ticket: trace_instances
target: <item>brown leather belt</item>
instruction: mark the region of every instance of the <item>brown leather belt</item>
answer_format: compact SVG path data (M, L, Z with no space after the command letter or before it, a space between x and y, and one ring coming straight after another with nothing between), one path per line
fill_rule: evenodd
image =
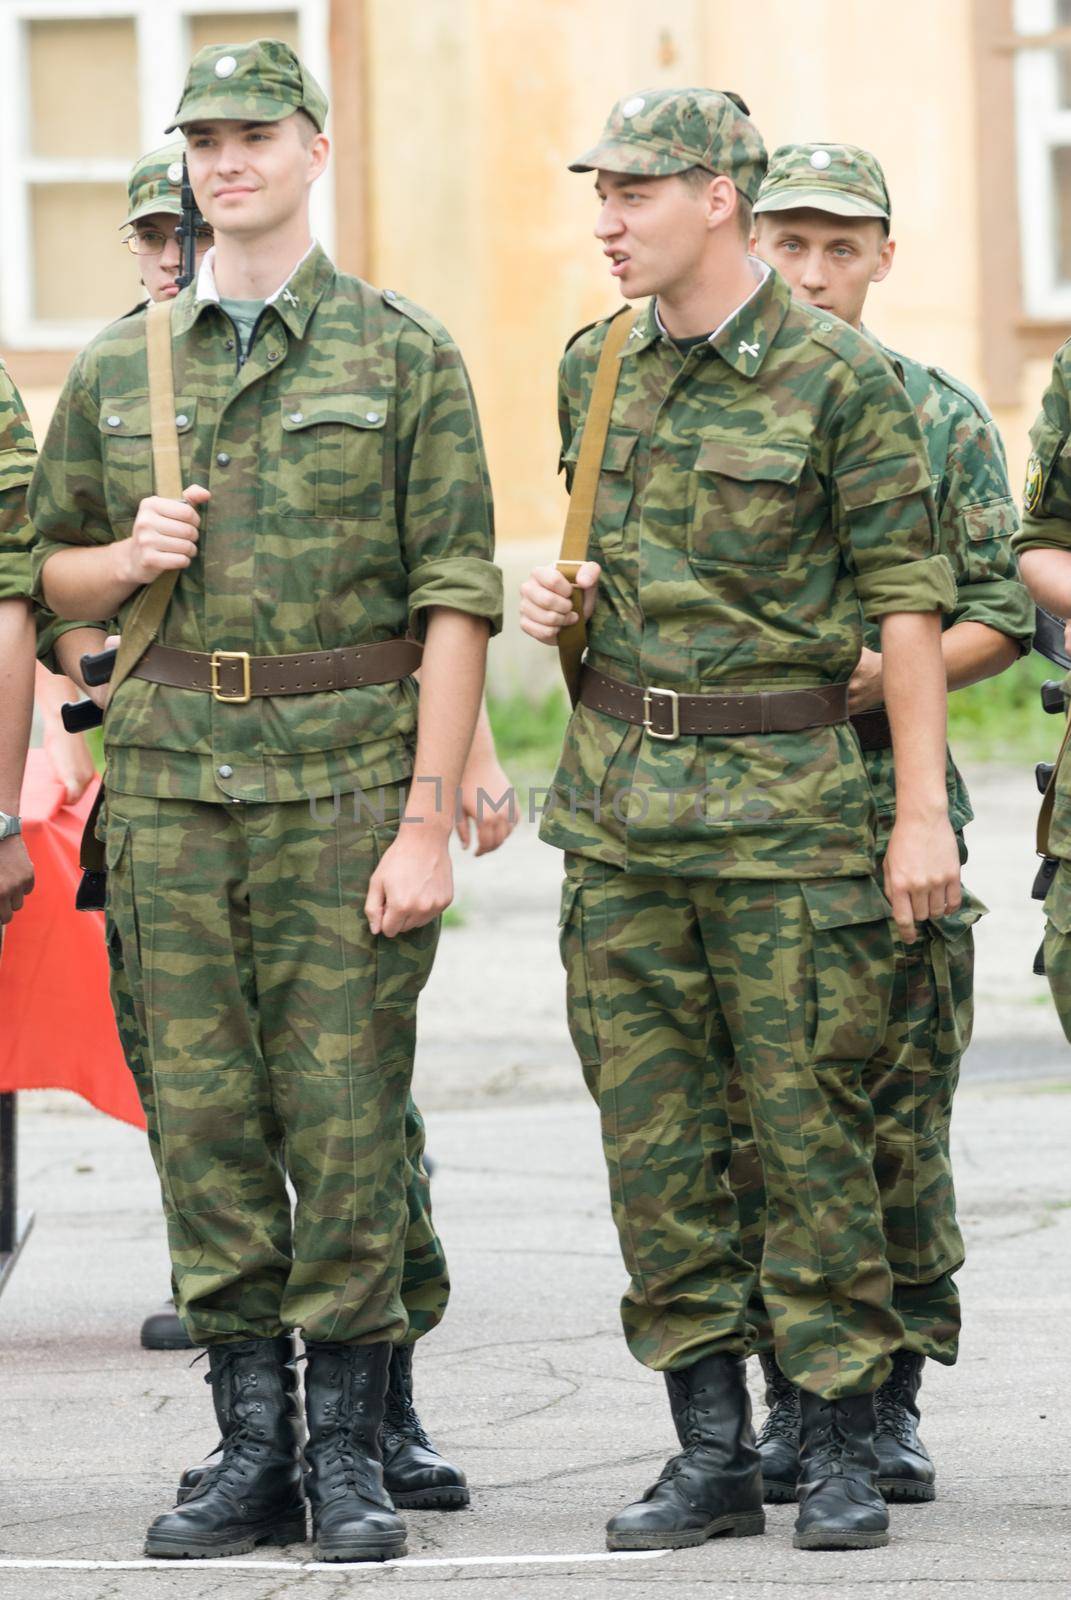
M887 713L884 707L877 707L851 716L850 720L863 752L869 753L892 748L892 735Z
M607 676L589 666L584 666L581 687L580 703L616 718L645 727L651 737L670 740L685 735L726 735L760 733L792 732L847 721L847 684L736 695L704 695L680 693L670 689L636 686Z
M243 651L194 652L153 644L145 653L130 676L178 688L210 693L222 703L244 704L254 697L270 697L349 689L401 680L414 672L421 665L422 647L416 640L401 638L325 651L255 657Z

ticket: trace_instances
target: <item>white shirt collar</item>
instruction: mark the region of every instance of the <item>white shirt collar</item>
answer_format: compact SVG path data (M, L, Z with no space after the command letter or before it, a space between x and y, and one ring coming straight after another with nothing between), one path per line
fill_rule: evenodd
M196 300L219 303L220 297L216 283L214 271L215 248L213 244L206 253L201 263L196 280ZM309 247L277 290L265 298L265 304L272 304L282 295L299 269L317 247L314 239Z
M766 282L771 272L770 266L756 257L749 255L748 259L756 275L757 280L754 288L708 337L707 342L713 343L723 331L755 297ZM661 333L672 340L661 319L656 300L655 307L655 319Z

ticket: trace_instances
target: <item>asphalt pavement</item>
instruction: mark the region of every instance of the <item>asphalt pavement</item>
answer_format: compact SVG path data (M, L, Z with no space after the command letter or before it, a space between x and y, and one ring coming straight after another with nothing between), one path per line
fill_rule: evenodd
M1030 902L1032 797L1016 771L995 769L972 775L977 812L968 880L993 911L979 927L979 1019L956 1109L954 1139L960 1207L970 1257L961 1277L966 1328L957 1368L926 1367L923 1433L939 1468L939 1497L932 1505L896 1507L887 1550L817 1555L791 1549L792 1508L769 1508L767 1535L667 1555L608 1557L601 1534L606 1517L645 1487L674 1445L662 1381L629 1358L616 1319L624 1277L611 1224L595 1112L585 1097L565 1030L555 935L559 862L525 823L499 857L459 863L459 913L445 935L423 1008L417 1094L428 1120L437 1218L450 1256L455 1291L447 1318L416 1354L418 1401L432 1437L468 1471L473 1507L457 1514L409 1513L409 1556L387 1567L318 1567L306 1546L213 1563L144 1563L140 1548L146 1524L168 1504L177 1474L216 1442L209 1394L187 1354L147 1354L137 1344L140 1319L166 1296L167 1267L155 1178L142 1136L57 1093L21 1097L22 1199L36 1211L35 1227L0 1306L0 1600L268 1600L403 1592L417 1600L448 1582L454 1598L758 1600L798 1597L1029 1600L1071 1593L1066 1327L1071 1326L1071 1102L1068 1048L1031 966L1041 914Z

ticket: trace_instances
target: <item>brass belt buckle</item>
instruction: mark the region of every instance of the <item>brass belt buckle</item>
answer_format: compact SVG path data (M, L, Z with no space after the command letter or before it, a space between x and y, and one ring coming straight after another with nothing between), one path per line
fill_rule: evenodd
M251 676L250 653L243 651L213 650L210 662L210 687L214 698L221 703L245 704L251 699ZM229 694L220 690L220 664L227 660L236 660L242 662L242 692L235 694Z
M643 698L643 726L651 738L673 741L677 739L680 733L679 718L679 693L671 689L655 688L645 688ZM656 695L668 698L671 704L671 732L661 733L654 730L651 720L651 697Z

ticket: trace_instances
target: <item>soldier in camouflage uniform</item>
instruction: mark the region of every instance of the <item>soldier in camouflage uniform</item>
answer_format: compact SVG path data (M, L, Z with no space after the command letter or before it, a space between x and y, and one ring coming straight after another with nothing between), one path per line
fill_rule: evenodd
M34 627L29 550L32 531L26 513L26 491L34 462L35 446L21 398L0 361L0 671L3 675L5 703L0 751L0 935L33 887L33 869L20 834L19 801L32 718L34 673Z
M598 169L599 237L626 298L652 294L625 344L595 507L591 560L576 575L591 619L585 675L541 833L567 853L561 930L572 1036L601 1112L614 1215L631 1281L622 1305L626 1340L637 1359L665 1373L682 1450L644 1497L609 1522L611 1548L664 1547L762 1530L762 1487L743 1374L754 1273L743 1258L735 1203L725 1180L731 1149L726 1080L738 1061L759 1143L771 1217L760 1277L781 1369L803 1388L805 1483L794 1541L802 1548L848 1548L886 1543L889 1516L875 1485L874 1396L901 1341L872 1165L873 1115L861 1079L883 1036L891 983L890 909L874 877L874 808L858 744L847 722L847 682L860 656L861 616L880 623L904 797L884 867L893 913L909 938L917 920L958 906L958 865L943 788L944 692L937 613L954 604L952 572L937 548L928 469L911 406L883 356L840 321L794 304L783 280L746 254L750 209L767 165L761 138L737 102L707 90L635 94L616 106L600 143L574 170ZM572 477L606 322L573 339L559 372L563 460ZM524 586L523 626L546 643L574 616L569 583L553 568L538 569Z
M399 297L338 273L308 232L308 192L328 159L323 91L284 43L264 40L203 49L191 65L179 111L195 193L217 244L171 312L177 418L185 493L182 502L153 496L143 319L113 323L78 359L61 397L31 490L38 580L59 611L128 620L131 597L161 570L181 573L158 639L107 707L109 918L133 995L142 1048L140 1081L161 1177L178 1305L193 1339L206 1347L223 1452L186 1501L151 1526L146 1551L165 1556L224 1554L305 1537L305 1486L324 1559L375 1560L404 1552L405 1529L383 1487L379 1440L391 1350L411 1334L402 1286L408 1215L404 1127L419 993L432 966L440 913L452 894L448 847L455 791L477 718L487 635L500 625L500 576L493 565L489 486L475 411L461 356L440 323ZM305 1334L308 1472L302 1481L292 1330ZM410 675L418 651L402 634L425 638L420 700Z
M424 1166L425 1127L411 1095L406 1106L407 1198L409 1216L401 1294L410 1321L406 1343L392 1349L383 1443L385 1484L397 1507L450 1510L468 1505L469 1493L464 1473L435 1450L424 1431L412 1401L412 1353L414 1341L439 1323L449 1296L449 1280L445 1255L432 1221L428 1175ZM146 155L133 167L128 183L128 215L125 222L150 300L174 297L182 256L174 230L180 215L184 142L178 141ZM469 827L477 829L479 853L495 850L509 832L510 822L502 812L489 818L473 799L482 790L496 799L510 784L498 763L486 706L482 705L473 744L462 780L459 831L465 844ZM112 999L125 1054L131 1063L142 1058L134 998L122 965L120 942L111 929L108 948L112 965ZM145 1320L140 1341L148 1348L181 1349L192 1344L171 1302ZM182 1499L199 1483L206 1469L197 1466L184 1473L179 1487ZM198 261L212 242L212 231L207 225L199 229ZM139 1082L146 1082L144 1072L134 1069Z
M130 229L125 241L138 262L142 283L150 301L175 297L182 260L181 247L175 232L180 218L184 141L176 141L141 156L128 176L128 211L122 227ZM147 1083L134 996L122 965L121 948L114 930L109 926L107 936L111 975L111 998L124 1055L140 1087ZM193 1347L172 1301L145 1318L141 1328L141 1344L148 1349L179 1349ZM213 240L210 228L201 229L196 252L200 261ZM128 316L140 317L147 302L141 302Z
M1071 431L1071 344L1068 340L1055 354L1049 386L1030 434L1031 446L1023 497L1024 513L1020 530L1013 541L1024 582L1039 605L1061 619L1071 619ZM1060 863L1044 902L1045 917L1044 958L1046 976L1065 1035L1071 1043L1071 764L1062 745L1058 769L1050 785L1045 811L1049 821L1039 829L1039 849ZM1071 676L1064 683L1065 695L1071 695ZM1071 648L1071 622L1067 628L1067 644Z
M61 621L31 601L33 587L31 553L34 532L26 508L27 490L36 457L36 447L22 400L4 365L0 360L0 671L3 675L5 699L0 755L0 931L12 918L33 886L33 869L20 834L19 801L33 713L35 633L37 656L53 669L77 676L77 661L85 650L99 647L103 634L76 621Z
M932 1500L936 1472L918 1436L918 1390L925 1358L955 1363L961 1312L953 1275L964 1260L948 1149L952 1098L973 1024L973 923L985 908L965 891L959 911L927 922L914 944L898 941L894 960L892 1001L884 1041L865 1069L863 1080L875 1113L875 1170L882 1206L887 1256L894 1278L893 1304L904 1325L904 1344L877 1396L879 1484L888 1499ZM945 617L942 645L950 691L1001 672L1031 646L1034 610L1016 572L1009 540L1017 525L1002 441L982 401L950 375L882 348L912 401L928 453L941 543L957 579L957 604ZM784 276L800 303L832 313L859 329L868 289L885 278L893 263L889 197L882 169L872 154L851 145L786 145L775 152L755 206L754 251ZM882 706L880 637L874 622L864 619L863 648L850 691L852 718L877 806L879 867L896 814L895 778L888 719ZM772 1331L760 1296L751 1307L771 1410L759 1440L768 1500L795 1500L800 1396L774 1360ZM738 1201L745 1255L758 1266L765 1230L761 1161L748 1125L746 1096L737 1076L733 1094L734 1144L731 1180ZM950 818L965 862L964 828L973 816L965 784L949 753L946 778Z

